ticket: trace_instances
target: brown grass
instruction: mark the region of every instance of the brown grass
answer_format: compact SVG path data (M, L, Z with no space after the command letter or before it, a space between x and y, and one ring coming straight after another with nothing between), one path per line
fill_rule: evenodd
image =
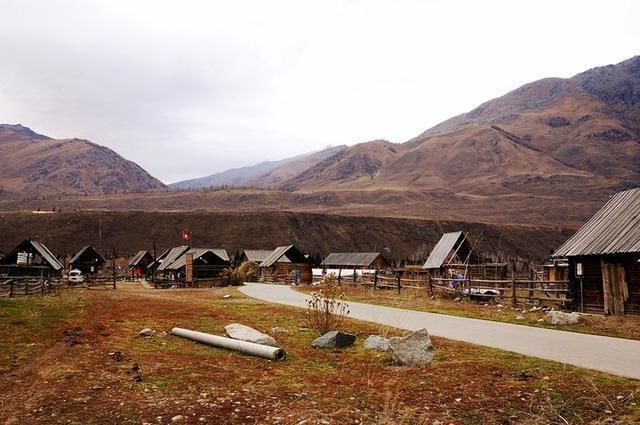
M0 327L1 340L21 335L16 360L0 371L0 422L11 424L40 422L96 424L117 423L170 423L173 416L184 415L183 423L276 423L280 424L317 423L403 423L430 424L437 420L447 424L495 424L602 423L610 417L623 423L636 423L640 418L638 403L639 382L505 352L433 337L437 357L429 367L399 367L391 365L386 354L363 350L361 343L368 334L397 335L402 331L351 320L345 322L344 329L359 336L355 347L343 350L317 350L308 346L316 334L305 326L305 310L271 305L246 298L234 289L144 290L137 286L122 284L119 290L74 291L37 305L45 317L49 311L67 311L66 316L36 335L23 331L34 328L36 316L24 317L22 305L35 302L16 298L2 305L3 323ZM166 334L171 327L180 326L220 334L229 322L241 322L268 333L276 326L282 330L272 334L288 352L288 360L278 363L204 346ZM142 327L151 327L156 333L150 339L135 336ZM133 381L132 364L139 363L143 382ZM9 348L2 345L1 358ZM233 294L229 300L221 297L226 293Z

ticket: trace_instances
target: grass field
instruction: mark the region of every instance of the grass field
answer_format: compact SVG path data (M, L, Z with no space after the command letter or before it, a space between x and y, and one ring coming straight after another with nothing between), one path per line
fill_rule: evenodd
M308 345L317 335L307 327L304 310L272 305L247 298L234 289L148 290L134 284L121 284L118 290L67 290L57 297L0 299L0 422L10 424L39 423L106 424L222 423L327 424L369 423L450 424L494 424L603 423L609 419L631 424L640 421L640 382L501 351L433 337L436 355L433 364L423 367L392 366L386 354L363 350L362 343L368 334L399 335L405 332L349 319L343 327L359 336L355 347L342 350L317 351ZM222 335L224 325L238 321L273 335L288 354L287 360L277 363L208 347L166 334L174 325ZM150 326L156 333L148 338L137 336L139 329ZM133 363L140 365L141 382L134 381Z
M629 315L623 316L584 315L580 323L573 325L553 325L540 320L544 318L546 313L542 311L530 311L529 307L523 305L516 308L512 308L509 300L505 300L503 305L493 301L473 301L465 300L457 301L454 296L437 295L431 296L423 289L403 289L399 295L395 289L384 289L374 291L370 288L343 285L342 289L346 297L352 301L376 304L400 308L504 322L577 332L640 340L640 316ZM307 293L315 290L313 286L301 286L296 290ZM525 318L518 321L517 316L522 316Z

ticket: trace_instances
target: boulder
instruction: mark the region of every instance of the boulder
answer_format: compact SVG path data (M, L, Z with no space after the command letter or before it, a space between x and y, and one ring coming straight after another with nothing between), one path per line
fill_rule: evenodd
M274 338L245 325L235 323L225 326L225 331L230 338L275 347L279 347Z
M568 313L557 311L549 311L546 315L544 319L547 323L558 325L566 325L575 324L580 323L581 317L577 312Z
M340 348L347 347L353 345L356 339L355 335L345 333L337 331L330 331L315 340L311 343L312 347L317 348Z
M389 339L385 338L378 335L371 335L364 341L364 348L386 352L389 347Z
M519 320L524 320L526 319L525 316L519 315L514 319Z
M421 329L405 337L393 337L389 339L389 347L388 351L390 354L394 363L401 365L422 365L431 363L433 359L433 348L427 329Z
M148 328L144 328L137 334L140 336L142 336L147 337L152 336L153 332L152 329Z

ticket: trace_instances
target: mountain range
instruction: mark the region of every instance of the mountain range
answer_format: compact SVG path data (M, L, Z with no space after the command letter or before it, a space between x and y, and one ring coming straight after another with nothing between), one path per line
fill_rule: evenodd
M21 126L0 125L0 197L35 196L43 194L97 195L84 200L87 208L132 208L159 210L194 209L217 210L255 210L276 209L360 215L396 215L408 217L437 218L441 217L472 221L492 219L524 224L534 220L552 223L579 223L615 191L640 186L640 55L620 63L592 69L568 78L547 78L527 84L470 111L447 120L403 143L376 140L349 146L336 146L312 153L236 169L169 185L175 189L208 188L205 192L186 193L166 192L166 187L138 166L104 147L79 139L54 140ZM148 196L121 193L152 191ZM222 192L210 191L219 186L228 187ZM15 203L2 208L15 208Z
M233 170L195 181L200 183L189 187L208 187L214 182L235 185L234 179L221 179L233 173L244 172L246 177L237 178L238 185L251 185L295 192L318 191L388 190L407 191L422 190L480 194L484 195L565 193L583 190L609 192L640 185L640 55L618 64L595 68L569 78L547 78L523 86L505 95L487 102L469 112L452 118L403 143L391 143L382 139L320 152L313 155ZM173 187L183 187L186 183L176 183ZM279 178L271 178L275 169Z

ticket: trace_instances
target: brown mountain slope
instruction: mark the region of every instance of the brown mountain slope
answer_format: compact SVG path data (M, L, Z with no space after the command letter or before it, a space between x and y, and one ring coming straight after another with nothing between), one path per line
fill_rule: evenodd
M26 198L67 194L90 194L111 193L128 191L135 192L164 189L164 185L136 164L123 158L112 150L85 140L73 139L55 140L38 134L23 126L1 124L0 129L0 196L20 198Z
M248 180L245 184L252 186L264 187L274 185L293 178L319 163L334 155L338 154L347 148L345 145L327 147L320 151L300 156L299 158L278 166L275 168L263 174Z
M556 193L571 197L591 196L601 199L615 190L640 185L640 135L636 127L640 120L640 56L619 64L591 70L568 79L550 78L528 84L469 112L446 121L403 144L376 141L354 146L330 158L282 185L284 189L301 191L324 190L357 190L370 189L448 191L486 195L509 195L527 197L534 194Z
M326 188L335 189L366 188L375 187L377 176L390 164L402 156L407 150L407 146L395 144L384 140L377 140L369 142L358 144L329 157L290 180L283 183L282 187L289 191Z

